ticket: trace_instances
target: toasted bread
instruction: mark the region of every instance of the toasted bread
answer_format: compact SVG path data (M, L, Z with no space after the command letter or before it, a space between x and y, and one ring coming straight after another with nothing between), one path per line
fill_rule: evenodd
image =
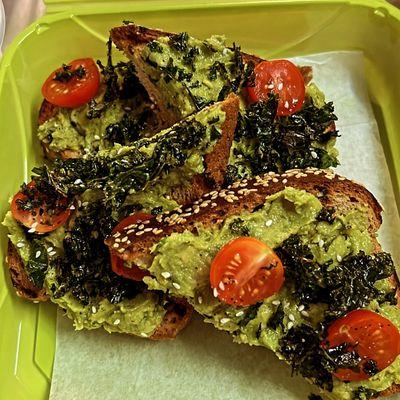
M136 67L139 80L146 89L157 111L160 127L166 127L172 125L181 118L168 108L163 96L147 75L143 70L143 62L139 56L140 50L148 43L161 37L170 37L176 34L160 30L148 28L134 24L130 24L114 28L110 31L111 38L119 50L123 51L127 57L133 61ZM251 62L257 64L264 60L258 56L242 53L244 63ZM307 84L312 78L312 71L311 67L303 67L300 69Z
M7 262L9 268L11 280L18 296L27 300L38 302L44 302L49 300L49 297L46 293L45 289L36 287L29 279L25 271L23 262L16 249L10 240L8 243ZM155 340L174 339L181 330L184 329L190 320L193 309L185 300L174 298L169 301L165 307L167 311L165 315L162 323L149 338Z
M231 215L236 215L246 211L251 211L265 202L265 197L273 194L287 187L291 187L304 190L317 196L323 205L329 207L334 207L335 213L340 215L358 207L363 206L367 213L369 224L368 230L375 247L375 253L382 250L376 238L376 233L382 222L381 214L382 208L373 195L363 186L336 174L329 170L318 170L311 167L304 170L291 170L281 174L270 173L256 178L237 182L226 189L209 193L192 204L169 213L162 214L147 223L144 232L143 227L130 226L117 233L117 237L112 236L105 241L110 247L117 243L119 256L125 260L131 261L151 259L150 249L165 236L187 230L194 231L199 222L205 227L218 225ZM400 391L400 385L394 384L389 388L380 392L375 398L382 396L390 396ZM394 287L400 288L397 276L392 276L391 281ZM398 305L400 303L399 289L397 290Z
M140 230L137 226L122 230L117 237L111 236L106 240L107 246L113 246L119 236L127 236L127 240L123 242L119 240L118 251L119 257L128 261L134 261L149 253L149 249L163 237L169 235L173 232L182 232L186 230L195 230L195 223L201 223L206 227L218 224L231 215L239 214L244 211L251 211L257 206L264 203L265 197L281 190L287 186L305 190L318 196L324 206L333 206L340 212L345 212L361 204L366 206L370 223L369 231L374 241L376 249L381 249L375 238L375 234L381 224L381 213L382 209L375 197L364 187L334 173L330 170L318 170L311 167L304 170L290 170L283 174L268 173L264 176L238 182L219 192L215 191L204 195L196 203L160 215L150 221L146 226L146 232L141 232L139 241L137 234Z

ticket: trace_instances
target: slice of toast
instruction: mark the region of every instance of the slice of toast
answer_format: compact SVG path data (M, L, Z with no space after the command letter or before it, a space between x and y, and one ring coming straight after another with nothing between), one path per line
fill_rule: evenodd
M251 211L265 201L265 197L288 187L303 189L319 197L323 205L329 207L335 207L337 212L347 212L361 204L366 206L370 223L369 230L377 251L380 247L374 236L382 223L381 214L382 209L375 197L364 187L336 174L330 170L320 170L312 168L308 168L304 170L291 170L281 174L269 173L260 177L235 183L225 189L205 194L194 204L162 214L151 220L146 226L146 232L141 232L138 240L139 227L132 227L121 231L117 237L111 236L106 241L107 245L111 247L116 243L116 239L127 236L127 240L123 242L119 239L118 254L122 259L133 262L149 254L149 249L163 237L175 232L191 231L195 229L195 224L200 223L206 227L218 224L230 216L238 214L244 211Z
M363 186L336 174L329 170L319 170L312 168L301 170L291 170L281 174L270 173L250 180L244 180L235 183L226 189L209 193L184 209L180 208L168 213L164 213L149 221L145 226L130 226L105 241L110 247L118 242L119 257L132 262L143 260L148 266L152 256L149 250L164 237L174 233L189 231L196 231L196 225L201 224L206 228L220 224L230 216L238 215L242 212L251 211L264 204L266 196L276 193L288 187L304 190L318 197L324 207L334 207L336 215L345 214L362 206L366 211L369 223L368 230L375 247L374 253L381 251L381 247L376 238L376 233L382 222L381 214L382 208L374 196ZM395 384L377 394L374 398L382 396L389 396L400 391L400 385ZM399 288L398 276L392 276L391 281L394 288ZM398 305L400 303L399 289L397 290Z
M6 262L8 264L11 280L18 296L27 300L38 302L44 302L49 300L49 297L46 293L45 289L36 287L29 279L25 271L23 262L14 245L9 240L8 245ZM165 307L167 311L165 315L162 323L149 338L153 340L157 340L174 339L181 330L184 329L189 322L194 309L183 299L176 298L172 298Z
M157 86L144 71L144 63L140 56L141 50L150 42L158 39L162 37L171 37L176 34L156 29L148 28L133 24L121 26L113 28L110 32L111 38L119 50L123 51L127 57L133 61L136 67L139 80L146 89L157 111L159 122L161 127L169 126L178 121L183 116L179 113L175 113L173 109L168 108L168 94L161 92ZM243 52L241 53L244 64L251 62L255 65L265 60L255 55L251 55ZM303 75L306 85L312 78L312 67L301 67L301 71Z

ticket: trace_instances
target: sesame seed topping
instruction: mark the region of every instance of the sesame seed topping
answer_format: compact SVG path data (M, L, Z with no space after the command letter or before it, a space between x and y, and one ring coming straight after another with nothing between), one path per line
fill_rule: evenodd
M74 182L75 185L81 184L84 182L82 180L78 178L78 180L77 178Z
M222 291L225 290L225 286L223 282L221 281L220 280L218 287L219 285L219 287Z
M216 287L215 289L214 287L213 292L214 297L218 297L218 291Z
M280 82L277 87L279 91L283 89L283 84L284 83Z
M309 317L309 313L307 311L303 310L302 312L301 310L301 314L306 317Z
M174 282L172 284L175 288L179 290L181 287L178 283Z
M322 248L323 248L323 247L325 243L321 238L318 243L319 247Z
M122 235L121 234L120 232L116 232L113 236L115 238L117 238Z
M94 139L96 140L100 140L100 136L98 135L94 135Z
M270 227L272 225L273 221L270 219L271 220L267 220L265 224L267 226L265 227Z
M340 255L336 255L338 256L336 257L338 262L341 262L342 261L342 257Z
M230 320L230 318L222 318L220 321L221 324L225 324L229 322Z
M97 311L96 307L94 306L93 305L91 309L93 314L95 314Z
M280 181L276 178L274 178L271 180L275 183L278 183Z
M272 304L277 306L281 304L280 300L276 300L272 301Z
M312 157L312 158L316 159L318 156L316 152L315 151L311 151L311 153L310 153Z
M21 248L25 246L26 245L22 242L18 242L16 246L19 248Z
M143 337L148 337L148 335L146 333L142 332L141 335Z
M139 236L144 234L144 231L138 231L137 233L136 231L136 236Z
M39 249L37 252L36 250L35 258L39 258L41 254L41 252Z
M213 202L212 204L211 202L211 206L212 208L217 207L217 203Z
M126 237L125 235L121 240L121 242L126 242L128 239L127 235ZM117 238L116 240L118 240Z
M274 84L272 83L268 85L267 86L268 89L273 89L274 88Z
M235 316L239 317L243 315L244 315L244 311L240 311L236 313Z
M53 251L48 253L50 255L48 256L53 256L57 254L57 252L56 251Z
M145 227L144 232L148 232L152 231L153 228L148 228L150 227L146 228Z
M289 316L288 316L290 321L295 321L295 318L293 314L289 314Z
M119 243L114 243L113 246L114 248L118 248L119 247Z
M171 273L166 271L165 271L160 274L166 279L170 278L171 277Z
M73 205L72 205L68 208L71 210L75 210L75 206Z
M284 106L286 109L289 109L289 102L287 101L285 101Z
M294 325L295 324L291 321L290 320L287 326L288 330L290 330Z
M198 299L198 303L201 304L202 304L203 300L201 296L199 296Z
M300 312L304 310L305 306L303 305L299 305L298 309Z
M282 183L285 184L287 183L287 179L286 178L282 180Z
M116 319L113 324L116 325L118 325L120 323L120 319Z

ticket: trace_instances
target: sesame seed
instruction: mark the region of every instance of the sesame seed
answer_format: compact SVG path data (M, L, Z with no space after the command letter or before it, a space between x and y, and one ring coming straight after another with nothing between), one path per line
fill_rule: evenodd
M75 210L75 206L73 205L71 205L69 209L71 210Z
M113 324L116 325L118 325L120 323L120 319L116 319Z
M267 220L265 224L268 228L269 227L272 225L273 221L270 219L271 220Z
M53 256L57 254L57 252L56 251L53 251L48 253L50 255L48 256Z
M284 106L286 109L289 109L289 102L287 101L285 101Z
M19 248L21 248L25 246L26 245L22 242L18 242L16 246Z
M221 281L220 280L218 287L219 285L219 287L222 291L225 290L225 286L223 282Z
M159 234L163 232L163 229L156 229L158 230L153 230L153 233L158 235Z
M116 232L113 236L115 237L113 238L117 238L122 235L121 234L120 232Z
M229 322L230 320L230 318L222 318L220 321L221 324L225 324Z
M342 261L342 257L340 255L336 255L338 256L336 257L338 262L341 262Z
M308 317L309 315L310 314L306 311L305 310L301 311L301 313L303 316Z
M202 304L203 300L201 296L199 296L198 299L198 303L201 304Z
M119 247L119 243L114 243L113 246L114 248L118 248Z
M271 180L275 183L278 183L280 181L276 178L274 178Z
M76 185L83 183L83 181L82 180L78 178L78 179L75 180L74 183Z
M213 292L214 297L218 297L218 291L216 287L215 289L214 287Z
M178 283L174 282L172 284L178 291L181 287Z
M233 203L235 201L230 197L226 197L225 200L230 203Z
M240 311L236 313L235 316L239 317L243 315L244 315L244 311Z
M311 151L311 153L310 153L312 157L312 158L316 159L318 156L316 152L315 151Z
M139 236L144 234L144 231L140 231L136 233L136 236Z
M287 179L286 178L282 180L282 183L285 184L287 183Z
M293 314L289 314L289 316L288 316L290 321L295 321L295 318Z
M121 241L121 239L120 238L117 238L116 237L115 242L120 243Z
M91 306L93 307L91 309L93 314L97 312L97 310L95 306Z
M321 249L324 245L325 244L323 240L321 240L323 239L319 240L318 244Z
M148 335L146 333L142 332L141 335L143 337L148 337Z
M146 228L145 227L144 232L148 232L152 231L153 228Z
M171 277L171 273L166 271L165 271L160 274L166 279L170 278Z
M100 140L100 136L98 135L94 135L94 139L96 140Z
M139 231L140 230L144 229L144 225L142 224L138 226Z
M305 307L304 305L300 305L298 308L299 311L303 311Z
M42 251L38 250L35 255L35 258L39 258L41 254L41 252Z
M279 91L283 89L283 84L284 83L280 82L277 87Z
M271 302L273 303L272 304L277 306L281 304L281 301L279 300L275 300Z
M28 233L34 233L35 232L35 228L30 228L28 231Z
M295 324L291 321L290 320L287 326L288 330L290 330L294 325Z
M128 239L127 235L126 237L125 235L121 240L121 242L126 242ZM116 240L118 240L117 238Z
M89 202L86 201L82 203L83 208L84 207L87 207L89 203Z
M274 88L274 84L272 83L268 85L267 88L269 89L273 89Z

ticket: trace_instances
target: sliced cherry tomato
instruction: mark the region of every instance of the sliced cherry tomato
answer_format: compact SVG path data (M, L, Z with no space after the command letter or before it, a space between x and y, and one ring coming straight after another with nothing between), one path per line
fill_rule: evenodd
M63 196L58 196L50 199L45 195L39 192L34 181L32 181L13 197L11 204L11 211L14 218L28 228L32 229L37 233L46 233L55 230L66 222L70 215L71 211L68 205L68 199Z
M262 242L254 238L248 237L241 237L231 241L222 248L215 257L212 262L210 273L210 280L212 289L217 293L220 300L232 305L239 306L247 306L258 302L270 296L279 291L284 281L284 270L281 261L271 248Z
M303 77L298 67L288 60L274 60L272 61L264 61L258 64L254 70L255 79L253 87L248 86L247 89L250 102L255 102L261 100L268 100L270 93L276 93L279 97L277 115L280 116L290 115L300 110L304 102L305 96L305 85Z
M125 265L124 260L118 257L117 253L110 249L111 262L111 266L113 271L117 274L125 278L130 279L137 281L141 281L144 277L149 275L148 271L141 269L137 266L132 263L129 267ZM113 230L112 233L114 233L124 228L129 225L142 222L149 219L153 217L153 215L140 212L133 215L131 215L122 220Z
M339 369L333 374L339 379L343 381L358 381L367 379L372 375L365 371L370 365L375 365L379 372L390 365L400 353L400 335L398 329L391 321L376 313L368 310L355 310L334 322L329 326L327 338L323 343L323 347L331 349L340 345L347 344L347 352L356 352L361 358L359 365L356 369Z
M45 99L51 103L57 106L69 108L75 108L83 105L93 98L97 94L100 84L100 74L97 66L93 59L89 58L73 60L68 64L63 66L52 72L45 82L42 87L42 93Z

